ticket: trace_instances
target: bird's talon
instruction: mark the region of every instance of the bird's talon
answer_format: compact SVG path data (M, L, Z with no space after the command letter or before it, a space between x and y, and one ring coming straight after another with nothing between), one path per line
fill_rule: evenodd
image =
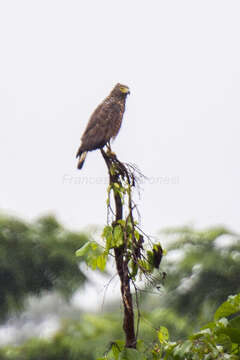
M107 148L106 154L110 157L116 157L116 154L110 149L112 148Z

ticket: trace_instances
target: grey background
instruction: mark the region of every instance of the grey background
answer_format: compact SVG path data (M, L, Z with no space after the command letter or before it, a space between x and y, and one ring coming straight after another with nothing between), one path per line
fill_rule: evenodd
M111 1L104 0L76 1L13 1L0 1L0 117L1 121L0 144L0 207L2 212L8 212L31 220L40 215L49 212L55 213L64 224L73 229L81 229L90 224L104 225L106 218L106 168L98 151L89 155L82 171L77 171L75 154L80 142L80 137L92 112L110 91L117 81L127 84L131 90L121 132L112 147L121 160L136 163L149 180L142 184L143 192L139 202L142 215L142 225L148 233L154 234L163 227L192 223L199 227L222 223L239 232L239 149L240 111L239 102L240 90L239 1L192 1L133 0Z

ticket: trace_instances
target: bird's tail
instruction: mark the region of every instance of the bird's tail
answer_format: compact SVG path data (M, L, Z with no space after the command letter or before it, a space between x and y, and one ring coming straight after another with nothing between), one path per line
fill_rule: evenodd
M84 152L79 154L78 157L79 155L79 159L78 163L77 168L80 169L83 167L84 163L85 160L87 155L87 151Z

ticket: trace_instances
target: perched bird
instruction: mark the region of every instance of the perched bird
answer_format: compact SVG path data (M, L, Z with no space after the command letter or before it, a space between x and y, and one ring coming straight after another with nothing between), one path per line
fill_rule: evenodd
M92 151L96 149L100 149L107 145L110 149L110 140L116 137L120 129L125 108L125 104L127 96L130 92L128 86L123 85L118 83L113 89L109 95L96 109L93 113L83 134L81 140L81 144L77 152L76 157L79 158L78 165L78 169L81 169L83 165L88 151Z

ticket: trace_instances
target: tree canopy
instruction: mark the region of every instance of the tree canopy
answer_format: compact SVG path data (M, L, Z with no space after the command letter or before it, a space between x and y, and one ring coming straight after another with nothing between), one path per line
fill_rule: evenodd
M239 236L224 228L216 227L200 231L187 227L176 229L169 229L160 233L160 239L167 251L160 269L154 272L155 285L146 286L140 297L141 321L139 331L139 339L136 349L124 349L124 338L121 328L122 308L119 313L119 304L111 307L112 311L100 314L83 314L78 319L76 313L63 321L61 327L50 339L33 338L17 346L8 345L0 349L0 360L15 360L19 359L38 360L40 355L41 360L75 360L82 358L87 360L104 359L114 360L127 359L175 359L180 360L189 359L202 360L223 358L237 360L239 356L240 322L239 318L240 308L240 297L233 295L240 292L239 278L240 272L240 245ZM23 309L24 300L30 295L40 295L44 292L57 292L67 299L87 280L79 266L79 261L85 260L91 263L87 250L90 238L85 234L68 231L52 216L45 216L31 223L25 222L16 218L1 216L0 221L0 313L2 321L14 311ZM79 248L85 249L79 258L75 254ZM168 273L163 280L163 272Z
M225 300L227 296L240 292L240 240L239 235L235 234L223 227L214 227L204 230L199 231L189 227L183 227L181 228L165 230L163 235L167 235L166 240L168 255L163 266L167 274L165 285L166 292L162 299L165 306L172 308L181 316L188 316L191 321L196 321L201 324L209 320L212 316L216 308Z
M63 297L69 297L77 288L83 284L86 279L79 267L80 259L75 257L75 251L88 240L87 235L69 231L59 224L55 217L51 216L42 217L31 223L12 217L7 217L1 216L0 221L0 318L4 321L11 311L21 310L26 297L30 295L39 295L44 291L49 291L53 290L58 291Z

